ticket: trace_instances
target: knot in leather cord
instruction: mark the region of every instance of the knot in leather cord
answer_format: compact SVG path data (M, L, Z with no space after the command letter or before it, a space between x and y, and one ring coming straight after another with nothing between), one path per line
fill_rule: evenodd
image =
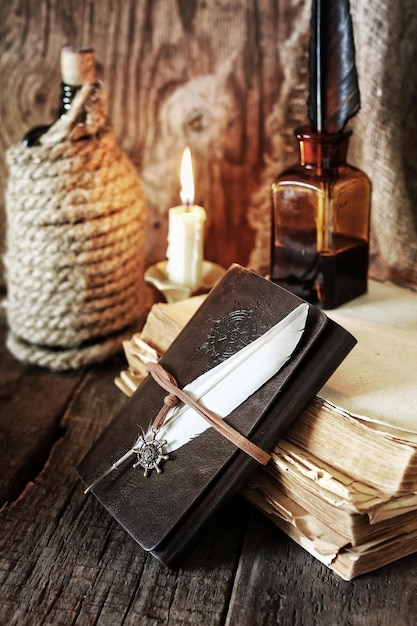
M171 394L168 394L164 399L164 404L165 404L170 408L174 407L177 403L178 405L178 399L175 395Z
M205 407L202 406L183 390L179 388L176 379L159 364L151 362L147 364L147 370L156 382L170 394L164 398L164 404L153 422L152 427L155 431L163 425L166 416L171 406L172 397L175 397L176 401L180 400L193 409L202 417L216 430L240 449L263 465L267 464L271 458L269 454L254 444L228 424L221 418Z

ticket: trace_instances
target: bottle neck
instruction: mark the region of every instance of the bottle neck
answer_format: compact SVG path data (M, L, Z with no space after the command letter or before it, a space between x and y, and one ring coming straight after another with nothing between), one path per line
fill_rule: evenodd
M55 121L64 116L70 109L75 96L81 87L86 83L95 83L95 57L93 48L82 48L64 47L61 51L61 74L62 78L59 108L55 117ZM51 125L49 124L35 127L29 130L24 136L22 140L23 145L30 147L35 146L40 144L40 139L49 129Z
M95 83L96 79L95 68L95 56L94 49L90 47L79 48L67 46L61 49L61 77L62 75L60 106L57 116L59 118L69 111L74 97L84 84L89 83Z
M57 114L57 118L61 117L67 113L71 107L72 102L77 92L78 92L82 85L69 85L63 82L62 81L61 86L60 106Z
M349 139L352 134L350 130L334 134L313 132L306 128L295 130L295 135L299 143L300 157L300 164L307 168L317 170L318 172L332 170L346 163L347 154Z

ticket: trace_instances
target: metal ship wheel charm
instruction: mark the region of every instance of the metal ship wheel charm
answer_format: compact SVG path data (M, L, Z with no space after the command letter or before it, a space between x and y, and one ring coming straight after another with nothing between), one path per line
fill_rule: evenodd
M157 432L153 429L151 432L151 436L143 434L132 449L137 456L137 462L133 464L133 468L140 466L144 469L144 476L148 477L151 471L154 469L159 473L163 472L160 467L161 462L169 459L169 455L163 453L163 446L167 444L167 440L159 441L155 439Z

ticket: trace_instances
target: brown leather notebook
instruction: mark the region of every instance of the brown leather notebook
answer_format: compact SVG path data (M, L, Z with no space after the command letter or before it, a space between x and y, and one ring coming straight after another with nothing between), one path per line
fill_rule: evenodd
M260 464L211 427L171 452L168 460L157 459L161 473L152 470L146 478L136 456L130 456L113 471L109 471L112 465L125 457L141 433L146 431L163 404L167 393L149 375L103 433L79 465L78 472L85 483L106 508L143 548L168 565L177 566L186 552L196 541L219 507L236 495ZM174 376L181 389L221 363L233 363L232 358L262 337L279 322L292 314L303 301L264 278L239 266L233 266L220 280L160 361L165 370ZM284 365L223 419L238 432L265 451L270 452L281 436L309 401L319 390L357 341L348 332L327 318L321 310L304 303L307 314L304 330L291 356ZM247 362L258 371L259 363L251 356ZM234 387L245 387L247 375Z

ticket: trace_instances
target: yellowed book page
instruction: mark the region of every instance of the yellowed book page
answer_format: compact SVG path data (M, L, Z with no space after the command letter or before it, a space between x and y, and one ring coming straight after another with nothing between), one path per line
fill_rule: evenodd
M182 301L171 304L161 303L158 306L167 313L172 320L178 323L181 327L185 326L205 299L207 295L198 295Z
M410 509L410 502L413 509L417 508L417 494L408 494L395 497L382 493L374 487L362 483L325 464L322 460L316 459L306 451L300 449L283 438L272 453L272 463L268 465L268 469L276 479L279 484L299 485L306 495L310 493L317 496L325 502L342 510L352 513L366 514L378 521L406 512Z
M250 482L243 492L244 497L267 516L270 520L309 553L344 579L349 580L362 574L379 568L416 551L417 547L417 530L414 522L408 523L398 528L398 532L394 532L379 536L353 547L340 535L303 510L298 504L282 495L279 507L273 498L269 498L255 488L251 488Z
M405 288L369 281L369 293L333 311L325 311L328 316L351 332L357 338L358 343L319 393L320 397L354 415L375 424L386 426L386 431L393 436L417 442L417 358L416 354L417 338L417 292Z
M328 555L334 556L339 551L349 543L348 539L340 534L335 530L328 527L323 522L312 515L297 503L292 500L283 494L280 494L279 500L274 499L272 494L270 498L268 493L262 493L250 482L241 494L247 499L258 507L257 508L286 522L296 529L300 533L309 541L313 544L315 549L323 556Z
M185 300L173 303L157 303L153 305L149 313L141 334L141 338L162 353L166 351L182 329L188 322L204 300L207 295L198 295Z

